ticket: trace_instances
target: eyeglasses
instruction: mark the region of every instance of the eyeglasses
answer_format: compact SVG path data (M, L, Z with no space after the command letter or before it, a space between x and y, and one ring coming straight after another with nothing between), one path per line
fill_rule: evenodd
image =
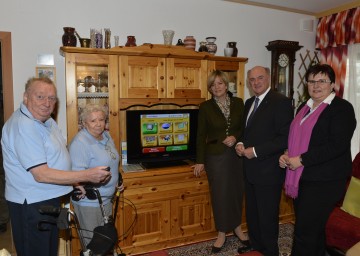
M316 81L315 80L311 80L307 81L307 84L313 86L316 84L320 85L321 86L332 82L324 79L320 79Z
M110 145L109 147L106 143L105 148L106 151L114 161L116 158L116 154L113 152L111 150Z
M46 101L46 98L49 102L54 103L57 101L57 98L52 96L46 97L48 96L36 95L35 94L35 99L38 101L42 102Z

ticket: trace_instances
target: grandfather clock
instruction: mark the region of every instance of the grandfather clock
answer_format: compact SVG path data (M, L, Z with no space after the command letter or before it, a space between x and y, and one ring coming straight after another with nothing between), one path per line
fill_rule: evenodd
M272 89L279 92L292 99L294 92L293 86L294 72L295 54L302 46L299 45L300 42L279 40L270 41L266 47L271 53L271 85Z

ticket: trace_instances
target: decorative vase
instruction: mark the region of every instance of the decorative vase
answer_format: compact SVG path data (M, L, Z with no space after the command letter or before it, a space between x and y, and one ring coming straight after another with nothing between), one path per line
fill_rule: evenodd
M111 41L110 43L111 35L111 30L108 28L106 28L104 29L105 33L104 48L107 49L111 48Z
M75 28L71 27L63 27L64 33L62 37L62 40L63 46L71 46L76 47L77 41L75 34Z
M135 36L127 36L127 41L125 45L126 47L130 47L137 46L136 43L136 41Z
M224 56L228 57L232 57L233 52L234 48L228 47L227 46L224 50Z
M208 50L206 46L206 42L205 41L201 41L200 44L200 48L199 46L198 52L208 52Z
M186 38L184 40L184 44L186 49L193 50L195 51L196 41L194 37L192 36L186 36Z
M215 44L216 38L217 37L207 37L206 40L207 41L206 46L208 50L209 53L215 55L215 54L217 50L217 45Z
M234 49L231 57L237 57L238 51L237 47L236 46L237 42L228 42L228 46L229 48L233 48Z
M95 48L103 48L103 39L102 30L98 30L100 31L95 31Z
M170 46L172 45L172 41L174 36L174 31L172 30L162 30L163 35L164 39L164 45L170 45Z

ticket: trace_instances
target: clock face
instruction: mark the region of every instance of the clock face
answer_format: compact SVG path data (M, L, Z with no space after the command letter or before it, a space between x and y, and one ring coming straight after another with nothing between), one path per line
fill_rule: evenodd
M282 53L281 55L280 53L278 60L278 64L282 67L286 67L289 63L289 58L286 54Z

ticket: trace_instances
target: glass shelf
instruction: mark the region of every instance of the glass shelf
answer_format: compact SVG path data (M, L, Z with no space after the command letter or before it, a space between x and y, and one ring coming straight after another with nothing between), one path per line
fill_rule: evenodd
M107 98L109 96L107 92L106 93L94 92L95 93L89 92L83 92L81 93L77 93L77 97L80 98Z

